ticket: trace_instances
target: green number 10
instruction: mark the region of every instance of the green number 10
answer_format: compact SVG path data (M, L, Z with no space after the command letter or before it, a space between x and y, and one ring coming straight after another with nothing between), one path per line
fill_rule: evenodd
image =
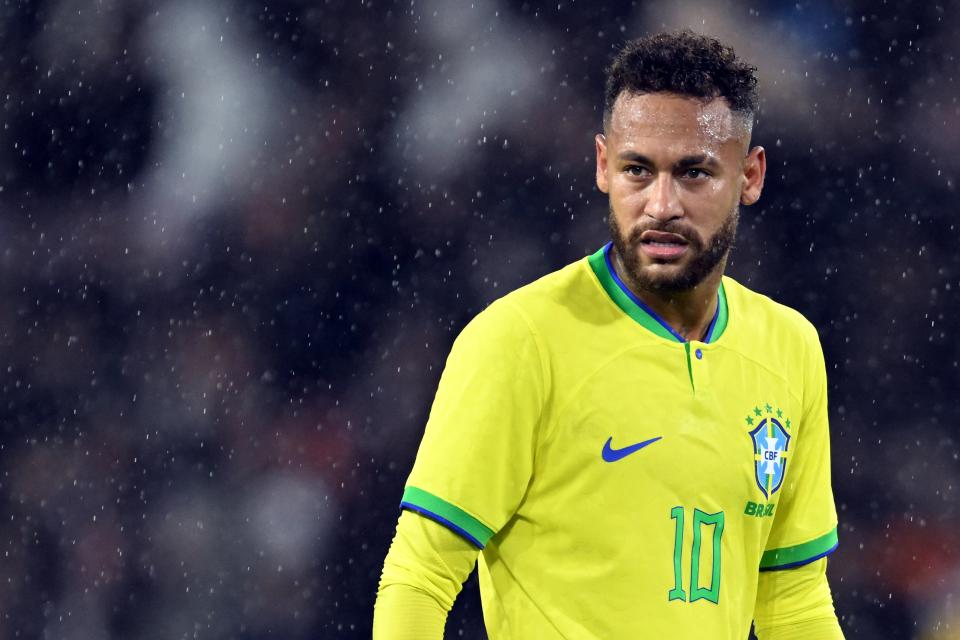
M721 562L721 539L724 527L724 515L722 511L713 514L709 514L695 508L693 514L693 538L691 556L690 587L691 591L689 603L703 598L717 605L719 597ZM684 535L684 507L676 506L671 511L671 519L676 520L673 564L674 568L674 586L669 592L669 600L687 601L687 595L683 588L682 579L682 555ZM703 526L712 526L712 566L709 587L701 587L700 582L700 567L702 530Z

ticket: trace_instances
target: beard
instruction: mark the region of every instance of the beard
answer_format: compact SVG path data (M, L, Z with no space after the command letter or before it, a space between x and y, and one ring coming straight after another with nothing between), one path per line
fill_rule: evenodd
M739 215L739 206L734 207L715 234L707 241L703 240L696 231L677 220L661 223L655 223L632 229L626 239L618 224L611 205L608 223L614 247L625 270L625 277L632 288L669 294L683 293L694 289L726 259L734 244ZM649 230L674 233L683 237L688 243L688 249L693 256L682 270L674 274L658 273L642 265L638 252L641 234Z

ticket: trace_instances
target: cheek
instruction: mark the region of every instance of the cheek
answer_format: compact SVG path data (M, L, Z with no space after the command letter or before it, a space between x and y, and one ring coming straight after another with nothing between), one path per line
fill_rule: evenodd
M722 220L726 215L737 203L739 199L739 194L730 184L716 182L705 185L701 189L687 191L682 199L689 214L695 216L699 213L705 218Z
M642 190L634 189L625 189L621 190L611 190L609 195L610 199L610 204L618 220L625 224L633 221L641 216L646 207L645 203L646 199Z
M618 172L610 178L609 183L610 188L609 193L610 199L619 202L636 205L646 199L648 189L622 172Z
M702 185L695 189L690 189L687 194L701 201L720 202L724 202L728 199L733 190L731 185L725 181L712 180Z

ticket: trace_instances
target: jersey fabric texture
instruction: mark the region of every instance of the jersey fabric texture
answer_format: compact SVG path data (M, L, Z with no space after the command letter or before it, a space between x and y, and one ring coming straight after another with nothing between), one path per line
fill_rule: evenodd
M716 314L704 341L684 341L624 286L611 266L609 244L595 254L503 297L475 318L458 337L448 359L401 506L442 523L482 549L478 566L485 622L490 639L656 637L745 639L753 616L759 571L798 567L829 554L837 545L837 521L830 482L825 368L816 330L798 313L723 277Z

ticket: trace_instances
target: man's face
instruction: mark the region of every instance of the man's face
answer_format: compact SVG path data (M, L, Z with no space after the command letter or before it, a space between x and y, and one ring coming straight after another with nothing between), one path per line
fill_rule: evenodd
M764 149L757 147L747 153L749 129L742 116L731 112L724 99L704 101L667 93L641 94L624 93L616 100L605 135L596 136L598 188L609 195L610 213L609 222L615 247L630 283L640 289L679 292L691 290L712 274L721 272L735 236L739 203L751 204L759 198L765 171Z

